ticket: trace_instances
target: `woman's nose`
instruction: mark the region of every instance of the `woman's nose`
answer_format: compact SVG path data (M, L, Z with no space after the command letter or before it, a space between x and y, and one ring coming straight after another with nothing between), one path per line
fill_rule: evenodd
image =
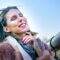
M19 17L18 19L20 23L21 22L24 20L23 17Z
M19 22L22 22L24 20L20 19Z
M19 17L19 22L27 22L27 19L24 17Z

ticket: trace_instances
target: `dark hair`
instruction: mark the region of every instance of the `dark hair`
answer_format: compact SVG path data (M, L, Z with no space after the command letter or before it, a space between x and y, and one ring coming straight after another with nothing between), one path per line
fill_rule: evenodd
M11 9L19 9L15 6L11 7L8 7L2 10L1 14L0 15L0 41L2 41L5 37L9 35L9 33L5 32L4 33L3 27L5 27L7 25L6 20L6 16L5 16L7 12ZM1 10L0 9L0 11L1 11Z
M1 14L1 22L3 26L4 26L8 25L6 23L6 17L5 16L7 12L11 9L18 9L18 8L14 6L15 7L8 7L3 10Z

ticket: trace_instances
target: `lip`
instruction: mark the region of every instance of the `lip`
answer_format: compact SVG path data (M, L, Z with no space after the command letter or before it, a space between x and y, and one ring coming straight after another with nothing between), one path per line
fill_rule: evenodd
M26 23L22 23L17 27L25 27L26 25Z

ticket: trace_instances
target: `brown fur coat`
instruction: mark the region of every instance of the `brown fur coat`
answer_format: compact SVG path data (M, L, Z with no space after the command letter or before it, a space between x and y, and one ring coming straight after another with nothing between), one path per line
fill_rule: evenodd
M15 51L11 45L5 42L0 42L0 60L23 60L21 54L17 51Z

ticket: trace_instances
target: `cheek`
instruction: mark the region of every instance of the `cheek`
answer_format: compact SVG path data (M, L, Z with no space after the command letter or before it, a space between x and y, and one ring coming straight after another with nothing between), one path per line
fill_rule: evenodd
M16 21L10 22L12 21L7 21L7 25L10 27L13 27L17 25L17 22Z
M27 19L25 18L24 17L23 22L27 23Z
M26 18L24 21L27 23L27 22Z
M18 23L8 23L7 26L9 27L10 31L16 30L17 24Z

